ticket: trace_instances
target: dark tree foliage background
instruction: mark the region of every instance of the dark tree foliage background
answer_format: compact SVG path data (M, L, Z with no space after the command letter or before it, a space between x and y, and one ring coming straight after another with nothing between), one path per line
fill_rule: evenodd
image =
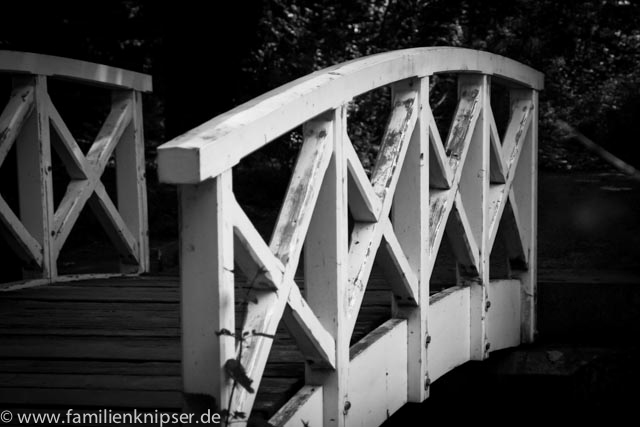
M395 49L422 46L458 46L484 50L510 57L544 72L546 87L541 96L540 168L566 170L601 168L603 164L559 133L556 121L561 118L626 161L640 167L640 157L631 150L637 143L634 119L640 115L640 6L631 0L349 0L249 0L244 2L183 0L177 3L148 0L87 0L83 1L13 2L3 4L3 23L0 29L0 49L22 50L92 61L153 74L154 93L145 97L145 118L152 231L172 233L173 223L162 220L162 216L175 217L173 192L155 183L155 146L261 93L316 70L354 58ZM386 119L388 93L383 89L357 99L350 107L350 134L365 165L375 156L378 138ZM262 181L265 188L287 175L301 138L295 130L248 161L250 166L268 168L272 176ZM444 91L432 93L437 118L450 114L451 107ZM80 126L78 140L92 141L92 124ZM80 116L91 104L75 104Z

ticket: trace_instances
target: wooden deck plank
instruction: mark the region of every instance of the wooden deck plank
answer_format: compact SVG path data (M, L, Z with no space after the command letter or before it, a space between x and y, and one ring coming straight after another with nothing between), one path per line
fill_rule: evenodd
M177 277L126 277L73 282L0 293L0 406L61 407L155 408L165 410L178 410L181 406L179 284ZM285 327L281 323L264 373L253 414L267 419L303 385L304 359ZM384 279L373 271L352 340L357 341L390 317L390 292ZM243 295L245 282L242 277L236 277L238 300ZM242 313L238 306L236 315L239 325ZM296 281L302 289L302 280L298 277Z

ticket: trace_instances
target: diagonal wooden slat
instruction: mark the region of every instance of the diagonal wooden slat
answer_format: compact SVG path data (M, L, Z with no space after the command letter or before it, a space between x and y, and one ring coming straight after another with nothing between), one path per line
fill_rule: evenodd
M290 301L293 305L291 309L291 322L296 324L299 330L303 330L303 348L311 353L305 356L322 366L332 366L335 355L335 344L332 338L319 323L309 307L303 301L293 277L287 275L286 268L265 243L244 212L234 199L233 204L234 232L237 240L244 248L241 253L246 256L237 260L251 281L272 281L271 286L253 286L249 295L242 332L244 340L242 350L238 349L241 364L245 369L249 378L254 379L253 388L258 388L279 322L283 315L286 305ZM256 395L236 384L230 408L234 411L249 413Z
M78 145L75 139L64 122L55 106L47 94L47 101L50 119L54 129L59 138L52 138L52 143L54 148L61 159L70 177L76 180L83 180L89 178L88 173L91 170L86 160L82 151Z
M428 262L427 270L430 277L436 257L445 229L448 218L453 207L462 175L462 171L479 116L482 112L483 95L481 91L482 85L477 83L470 83L461 87L460 96L451 129L447 139L446 152L450 169L453 175L450 189L444 190L430 187L429 196L429 250L430 256Z
M457 261L460 273L465 277L478 277L480 269L480 260L479 249L469 222L460 194L458 193L455 198L454 208L449 216L447 224L447 233L446 233Z
M237 349L241 364L244 368L248 377L253 380L252 387L255 391L259 388L267 358L273 343L273 338L284 310L290 290L295 285L292 280L274 283L275 290L253 289L249 297L252 301L247 303L244 323L241 331L243 341ZM258 273L267 275L271 278L277 279L283 277L285 268L266 245L243 210L234 199L231 209L235 234L258 259L261 267ZM242 412L249 414L253 405L255 395L239 385L235 385L229 402L221 402L220 406L232 412Z
M526 92L523 96L512 101L511 116L503 141L502 149L503 159L508 175L512 175L516 170L512 170L517 163L522 147L522 143L530 126L532 117L533 105L530 92Z
M373 190L370 182L345 131L345 156L347 161L348 173L348 200L350 211L355 221L364 222L376 222L379 218L381 206L380 200Z
M111 200L102 183L98 182L94 190L93 195L88 201L90 206L112 242L119 252L123 262L130 264L139 264L139 253L137 249L138 243L127 227L116 207Z
M83 158L81 152L53 105L49 103L49 109L53 114L53 123L60 135L65 148L67 154L62 157L69 169L70 175L75 170L82 179L74 179L70 182L54 216L53 232L55 237L55 249L59 253L67 239L82 210L92 195L101 185L100 178L108 161L120 138L132 119L132 110L130 97L123 96L114 101L110 112L87 156ZM125 228L121 231L115 230L114 238L119 235L124 236L128 230L118 214L118 218L102 221L103 224L121 224ZM131 260L130 245L119 237L113 241L120 241L118 248L122 250L121 254ZM105 213L111 212L100 207L106 207L108 203L98 196L96 208L96 212ZM114 230L106 230L109 234ZM137 254L134 259L138 258Z
M394 97L389 122L384 134L378 158L371 179L373 192L379 197L382 203L380 214L380 218L388 217L393 200L393 196L411 137L414 130L418 114L418 94L416 82L412 80L398 83L394 87ZM377 223L369 223L355 222L351 237L351 243L349 249L349 257L348 278L346 296L347 314L346 318L348 331L353 331L376 253L382 239L383 228Z
M17 136L33 110L34 104L34 88L32 84L24 84L14 88L8 102L0 116L0 165L3 163Z
M102 126L95 140L87 154L86 159L88 163L92 164L96 175L101 175L124 131L131 122L133 115L133 110L130 97L125 94L119 98L114 99L110 112Z
M502 219L504 233L507 252L510 261L511 267L520 270L526 270L528 261L528 251L524 240L525 234L520 222L520 217L518 211L518 207L513 187L510 189L508 199Z
M298 265L303 244L313 214L325 173L333 154L333 128L332 115L328 114L306 123L303 127L304 140L276 225L270 247L275 256L285 265L284 281L292 281ZM295 305L287 308L283 319L287 328L295 340L306 359L320 366L332 365L329 361L335 357L335 348L328 347L333 342L307 304L303 302L298 287L294 285L290 287L289 301ZM331 348L329 354L326 348ZM317 341L324 339L324 343Z
M94 189L91 181L82 179L83 180L71 180L68 185L64 196L54 214L53 229L55 241L55 246L59 252L66 241L72 229L87 201L91 195Z
M386 196L393 193L397 182L409 141L417 119L418 93L415 87L403 88L398 87L395 94L389 121L382 139L380 150L371 177L371 183L375 194L387 204L391 204L392 198Z
M389 219L384 219L380 226L383 230L383 244L381 244L377 254L377 258L390 285L395 298L398 303L404 305L417 306L419 292L417 279L394 232L392 225Z
M422 107L426 109L427 119L429 124L428 129L429 130L430 142L429 147L430 151L429 156L429 184L431 188L446 189L451 188L452 180L452 172L449 166L449 161L446 154L431 108L427 107Z
M480 88L473 85L469 85L462 88L447 140L445 152L449 159L449 164L454 175L462 164L472 136L481 108L480 100L481 96Z
M489 151L490 155L490 183L505 183L506 173L507 169L502 156L502 149L493 111L492 111L489 104L488 108L490 112L489 114L490 136L490 147Z
M292 278L296 271L304 241L326 169L331 158L333 141L331 137L333 129L331 120L318 119L305 124L303 129L304 141L293 172L285 198L277 220L270 247L275 256L285 265L287 278Z
M289 295L284 318L285 324L296 341L306 360L313 368L331 369L335 368L335 341L320 322L318 318L303 297L298 287L292 284Z
M501 161L506 172L504 184L491 184L489 190L488 198L489 206L489 232L488 250L491 251L498 231L498 227L511 191L519 158L523 143L531 125L533 106L529 93L524 93L520 99L516 98L512 112L510 122L507 129L501 150Z
M4 199L0 195L0 225L1 223L0 231L8 237L6 241L20 258L29 264L34 264L41 268L43 260L42 249L40 244L29 232L7 204Z

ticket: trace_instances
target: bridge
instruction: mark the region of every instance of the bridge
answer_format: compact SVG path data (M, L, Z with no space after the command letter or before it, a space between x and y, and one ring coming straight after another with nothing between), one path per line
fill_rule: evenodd
M276 426L378 426L408 402L424 402L434 381L469 360L484 360L494 351L533 342L536 336L536 245L538 92L543 89L543 74L515 61L489 53L458 48L419 48L378 54L327 68L282 86L213 119L157 148L158 179L178 187L180 219L180 278L150 276L144 147L141 94L151 90L150 76L85 62L25 53L0 52L0 69L12 76L12 94L0 117L0 165L12 149L16 150L18 201L12 205L0 197L0 228L5 242L22 261L22 280L4 283L1 303L5 338L0 400L17 407L98 406L162 408L195 413L212 408L221 412L227 425L243 425L260 413ZM234 194L233 169L246 157L300 126L302 143L270 241L264 239ZM120 256L119 271L108 275L59 275L57 265L62 248L85 205L93 211ZM94 142L85 153L80 147L48 92L48 84L60 80L67 84L97 86L110 93L110 109ZM365 169L348 133L352 99L384 86L390 88L389 115L374 165ZM445 75L456 80L458 101L446 134L437 123L428 97L436 80ZM433 273L444 240L455 257L455 283L440 284ZM71 179L60 201L54 203L51 172L52 150L58 155ZM508 270L502 279L492 278L490 257L498 239L503 241ZM497 88L508 95L508 118L502 127L493 112L492 95ZM109 166L115 168L115 196L100 180Z

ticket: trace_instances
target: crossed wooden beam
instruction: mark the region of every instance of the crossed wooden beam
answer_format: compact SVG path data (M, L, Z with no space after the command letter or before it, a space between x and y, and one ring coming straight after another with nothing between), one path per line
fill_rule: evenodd
M304 140L270 244L265 243L234 197L230 211L233 225L235 261L252 283L251 293L242 330L242 343L236 343L236 355L256 389L259 385L279 322L284 320L310 366L322 369L336 369L336 342L306 302L294 280L303 246L322 187L323 179L333 155L334 138L341 138L348 171L348 204L354 223L348 251L348 273L344 300L348 335L352 334L376 255L387 273L395 277L390 283L396 299L410 306L417 306L419 282L396 236L390 216L394 196L408 147L412 142L419 114L419 90L415 82L395 84L392 108L375 167L368 179L342 123L337 130L335 115L327 114L306 123L303 130ZM426 111L430 144L430 228L428 278L431 273L438 249L446 228L461 270L465 275L478 276L480 269L480 253L473 228L470 224L459 188L467 153L481 113L488 114L491 126L491 246L496 236L499 220L508 205L512 232L518 232L517 208L512 186L519 153L531 119L532 101L523 97L516 100L509 126L504 138L504 146L500 145L492 112L482 110L484 93L473 83L460 86L460 97L446 144L442 144L431 110ZM238 414L248 414L256 396L251 390L234 383L235 390L230 394L229 409ZM517 255L523 256L523 243L518 236Z
M48 239L53 252L51 260L55 261L85 205L89 204L126 263L133 264L140 264L138 243L115 206L101 181L101 177L117 145L132 121L134 113L133 101L130 92L124 92L114 95L111 110L86 156L82 152L46 91L39 94L36 101L36 80L27 80L26 82L15 86L8 103L0 117L0 166L32 114L42 114L49 119L44 125L48 127L50 121L57 137L52 137L51 142L62 161L71 179L63 198L54 214ZM33 236L0 195L0 227L8 237L8 241L20 258L33 267L43 269L45 252L40 241ZM42 187L39 192L27 195L22 193L20 197L47 197ZM30 139L38 135L29 135Z

